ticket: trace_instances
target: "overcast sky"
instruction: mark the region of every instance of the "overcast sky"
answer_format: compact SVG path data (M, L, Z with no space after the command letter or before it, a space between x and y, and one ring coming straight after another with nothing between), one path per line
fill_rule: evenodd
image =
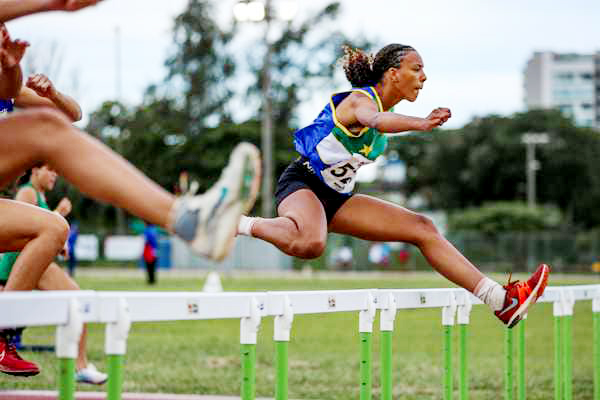
M454 115L446 126L459 128L473 118L491 113L510 114L523 109L523 69L534 51L593 53L600 50L600 2L593 0L456 0L449 2L434 0L342 0L342 15L335 23L350 36L364 35L381 46L394 42L413 45L423 57L428 80L416 103L400 103L395 110L403 114L426 116L431 109L440 106L449 107ZM117 97L116 70L116 26L120 31L122 77L121 96L126 103L134 105L140 101L144 90L149 84L161 82L165 75L164 61L171 50L173 18L185 8L186 0L106 0L98 6L74 14L52 13L26 17L8 24L12 37L31 41L30 52L40 60L48 59L47 51L54 45L63 63L56 69L58 76L50 76L59 88L79 99L85 114L93 111L103 101ZM326 101L322 93L300 107L301 124L310 122ZM214 1L221 22L230 20L233 0ZM322 0L300 0L300 16L325 4ZM78 85L74 87L69 75L77 76Z

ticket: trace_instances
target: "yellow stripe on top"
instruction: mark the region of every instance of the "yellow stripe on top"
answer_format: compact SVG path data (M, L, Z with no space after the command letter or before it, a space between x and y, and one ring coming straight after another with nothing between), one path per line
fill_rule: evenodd
M334 106L333 101L333 97L344 92L339 92L333 94L330 98L330 106L332 110L332 115L334 123L338 128L348 136L353 137L359 137L365 133L370 127L363 127L358 134L354 134L343 125L339 121L337 117L335 104ZM375 98L368 91L361 89L353 89L349 92L359 92L367 96L376 102L379 113L383 111L383 106L378 94L374 87L368 87L374 92Z

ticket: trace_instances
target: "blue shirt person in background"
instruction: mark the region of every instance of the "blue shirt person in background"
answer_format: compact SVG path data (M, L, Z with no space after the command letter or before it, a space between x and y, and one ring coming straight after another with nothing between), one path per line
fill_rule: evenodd
M70 227L70 230L67 242L68 244L68 271L70 276L74 277L75 270L77 262L76 254L75 249L77 240L79 233L79 229L77 221L73 221Z
M143 253L143 259L146 266L147 276L147 282L151 285L155 284L156 280L156 263L157 259L158 239L158 234L156 226L152 224L146 223L144 231L144 239L145 241Z

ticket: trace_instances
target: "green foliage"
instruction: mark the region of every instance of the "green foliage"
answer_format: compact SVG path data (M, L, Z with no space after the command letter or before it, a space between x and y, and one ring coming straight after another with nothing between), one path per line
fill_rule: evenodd
M173 35L176 51L166 62L169 72L167 83L183 89L176 95L181 97L177 105L185 118L185 129L177 132L190 135L200 133L207 124L207 120L212 117L216 117L217 121L227 120L225 109L226 104L232 93L227 81L233 74L235 70L235 63L227 48L228 43L232 37L231 33L223 31L217 24L211 2L204 0L190 0L186 8L175 20ZM168 102L171 106L175 104Z
M449 228L454 231L464 230L467 231L478 231L487 234L494 234L506 232L534 232L558 227L562 221L562 216L559 209L554 206L537 206L533 208L524 203L518 202L498 202L494 203L486 203L480 207L470 208L452 213L449 219Z

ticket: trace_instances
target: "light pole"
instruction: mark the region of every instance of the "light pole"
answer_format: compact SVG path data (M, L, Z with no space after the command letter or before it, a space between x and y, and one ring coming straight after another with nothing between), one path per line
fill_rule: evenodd
M263 162L263 178L261 191L262 201L262 217L272 217L274 213L274 203L273 186L274 176L273 153L273 130L271 92L271 63L273 48L269 37L272 22L275 18L271 0L262 1L241 1L235 4L233 11L236 20L242 22L265 22L264 40L266 45L266 50L263 62L261 94L262 98L261 135L261 147ZM294 17L297 7L295 1L282 1L283 8L280 13L280 19L290 21Z
M121 50L121 33L120 26L115 26L115 91L116 99L120 105L122 101L122 73ZM120 234L126 234L125 212L122 208L116 207L117 232ZM116 115L115 117L116 124L119 130L118 136L116 139L116 149L118 153L123 154L123 127Z
M264 170L262 190L262 213L263 217L268 218L273 216L274 201L273 196L273 181L274 177L273 166L273 148L272 117L272 104L270 95L271 89L271 60L273 50L269 35L271 24L271 0L266 0L265 7L265 42L267 47L263 64L263 79L261 91L262 91L263 107L261 122L261 146L263 150L264 164Z
M529 207L532 208L536 206L536 172L540 167L539 162L536 158L535 153L535 145L546 144L549 142L549 137L547 133L538 133L528 132L523 134L521 138L522 143L526 145L526 166L527 188L527 202Z

